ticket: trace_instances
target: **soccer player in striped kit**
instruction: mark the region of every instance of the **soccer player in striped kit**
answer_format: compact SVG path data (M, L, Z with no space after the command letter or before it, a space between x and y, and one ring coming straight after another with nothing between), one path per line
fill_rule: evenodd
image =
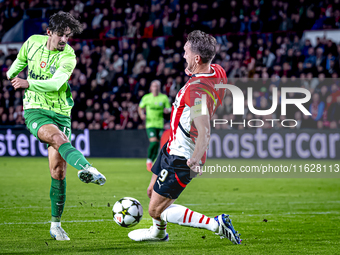
M225 92L223 88L215 89L214 85L221 82L227 83L226 73L221 66L211 63L216 53L216 39L202 31L196 30L189 34L184 48L187 67L185 71L191 78L178 93L172 107L170 127L170 138L161 151L152 169L153 174L147 191L150 198L149 213L153 220L153 225L148 229L140 229L129 232L129 237L136 241L169 241L169 236L166 231L167 222L175 223L180 225L208 229L223 238L228 238L233 244L241 244L240 234L235 231L228 215L222 214L212 218L191 210L174 202L189 183L200 171L200 167L205 163L206 153L210 138L210 120L217 108L222 102ZM206 103L207 114L203 114L202 107ZM202 99L205 94L205 100Z

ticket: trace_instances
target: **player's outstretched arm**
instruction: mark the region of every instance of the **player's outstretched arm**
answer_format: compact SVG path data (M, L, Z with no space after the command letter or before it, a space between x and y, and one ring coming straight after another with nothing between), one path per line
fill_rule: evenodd
M27 62L25 62L17 58L12 64L10 68L6 73L7 79L11 81L14 78L12 77L16 77L27 65Z
M27 65L27 40L22 46L15 60L12 64L10 68L7 72L6 75L8 80L11 80L19 74Z
M199 163L201 159L206 151L208 147L210 138L210 126L209 115L202 115L195 118L194 117L194 122L198 132L198 136L196 142L195 148L193 154L191 158L187 160L187 164L191 169L192 170L196 172L199 168Z

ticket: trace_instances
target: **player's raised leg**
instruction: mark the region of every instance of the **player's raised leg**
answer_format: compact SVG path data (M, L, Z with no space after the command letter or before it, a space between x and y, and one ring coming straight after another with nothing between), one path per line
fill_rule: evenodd
M230 219L228 215L223 214L219 215L214 218L211 218L197 212L195 212L183 206L176 204L172 204L162 212L160 217L162 221L178 224L184 226L207 229L215 233L221 237L229 239L232 243L237 244L241 244L240 234L234 229Z
M61 217L63 212L66 199L66 169L67 165L66 162L54 148L50 146L48 149L49 166L51 175L51 186L50 190L51 208L51 215L52 215L50 231L51 237L59 241L71 240L61 226Z
M202 214L193 211L181 205L173 204L175 200L158 194L164 192L165 193L169 190L166 182L161 183L159 179L162 175L153 175L148 191L148 195L150 187L154 183L149 206L149 213L153 220L153 226L148 229L135 230L129 233L129 237L133 240L138 241L167 241L169 237L166 231L167 222L191 227L207 229L221 236L221 238L228 238L233 244L240 244L241 241L240 236L234 229L228 215L222 214L214 218L210 218ZM182 189L177 189L176 193L168 194L176 199L186 186L182 183ZM167 174L166 177L171 179L171 175ZM174 183L172 181L168 183Z
M80 180L86 183L93 183L98 184L103 186L106 181L105 176L100 173L96 168L92 167L90 163L86 159L82 153L72 146L65 134L58 129L58 127L52 124L48 124L40 127L38 131L38 136L40 140L47 143L60 153L61 157L69 164L78 170L78 176Z

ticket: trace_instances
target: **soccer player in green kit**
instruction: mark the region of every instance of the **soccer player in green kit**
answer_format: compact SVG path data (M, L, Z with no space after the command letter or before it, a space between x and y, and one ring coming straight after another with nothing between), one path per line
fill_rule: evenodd
M66 199L66 169L67 163L79 170L78 175L79 179L86 183L93 183L102 185L106 182L106 178L86 160L82 153L73 147L70 142L71 132L71 123L70 114L74 103L72 97L68 81L76 65L76 57L74 51L67 43L69 38L73 33L82 33L82 25L71 14L60 11L50 17L49 26L47 30L47 36L41 35L33 35L22 46L16 59L7 73L7 77L11 82L15 90L20 89L25 89L25 94L23 99L25 123L32 134L41 141L48 144L48 157L51 176L51 187L50 191L52 219L50 231L51 236L57 240L70 240L66 233L61 226L60 220ZM28 76L27 80L16 77L28 64Z
M140 102L138 111L140 116L142 120L146 120L146 129L147 133L150 143L148 150L148 156L146 164L147 170L151 172L152 165L153 161L157 158L158 152L160 146L159 142L164 130L164 122L163 113L171 113L171 106L168 97L160 92L161 83L157 80L151 81L150 89L151 93L144 95ZM144 112L143 108L146 108L146 115Z

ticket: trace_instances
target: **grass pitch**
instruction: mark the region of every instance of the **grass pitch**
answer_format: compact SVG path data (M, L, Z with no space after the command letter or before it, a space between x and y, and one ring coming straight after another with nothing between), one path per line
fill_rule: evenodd
M91 158L90 160L107 178L107 183L103 186L81 183L77 177L77 171L69 166L67 176L67 199L62 221L62 225L72 241L58 242L50 238L49 232L50 208L49 194L50 178L47 158L12 158L0 157L1 182L0 187L0 253L55 254L175 254L340 254L340 179L305 179L301 178L291 179L269 179L251 178L246 179L206 178L194 179L176 202L211 217L224 212L230 214L234 226L242 235L242 245L233 245L229 240L223 239L206 230L183 227L168 223L169 243L137 243L130 240L127 235L129 231L138 228L147 228L153 223L147 211L148 201L146 191L151 175L145 169L145 159L99 159ZM116 201L125 196L135 197L142 203L144 210L143 220L133 229L124 229L112 221L112 206ZM229 160L233 165L244 164L245 160ZM324 164L336 162L334 161L320 161ZM299 161L299 163L311 163L311 161ZM249 166L253 161L246 160ZM269 163L277 161L265 160ZM252 163L258 164L259 160Z

